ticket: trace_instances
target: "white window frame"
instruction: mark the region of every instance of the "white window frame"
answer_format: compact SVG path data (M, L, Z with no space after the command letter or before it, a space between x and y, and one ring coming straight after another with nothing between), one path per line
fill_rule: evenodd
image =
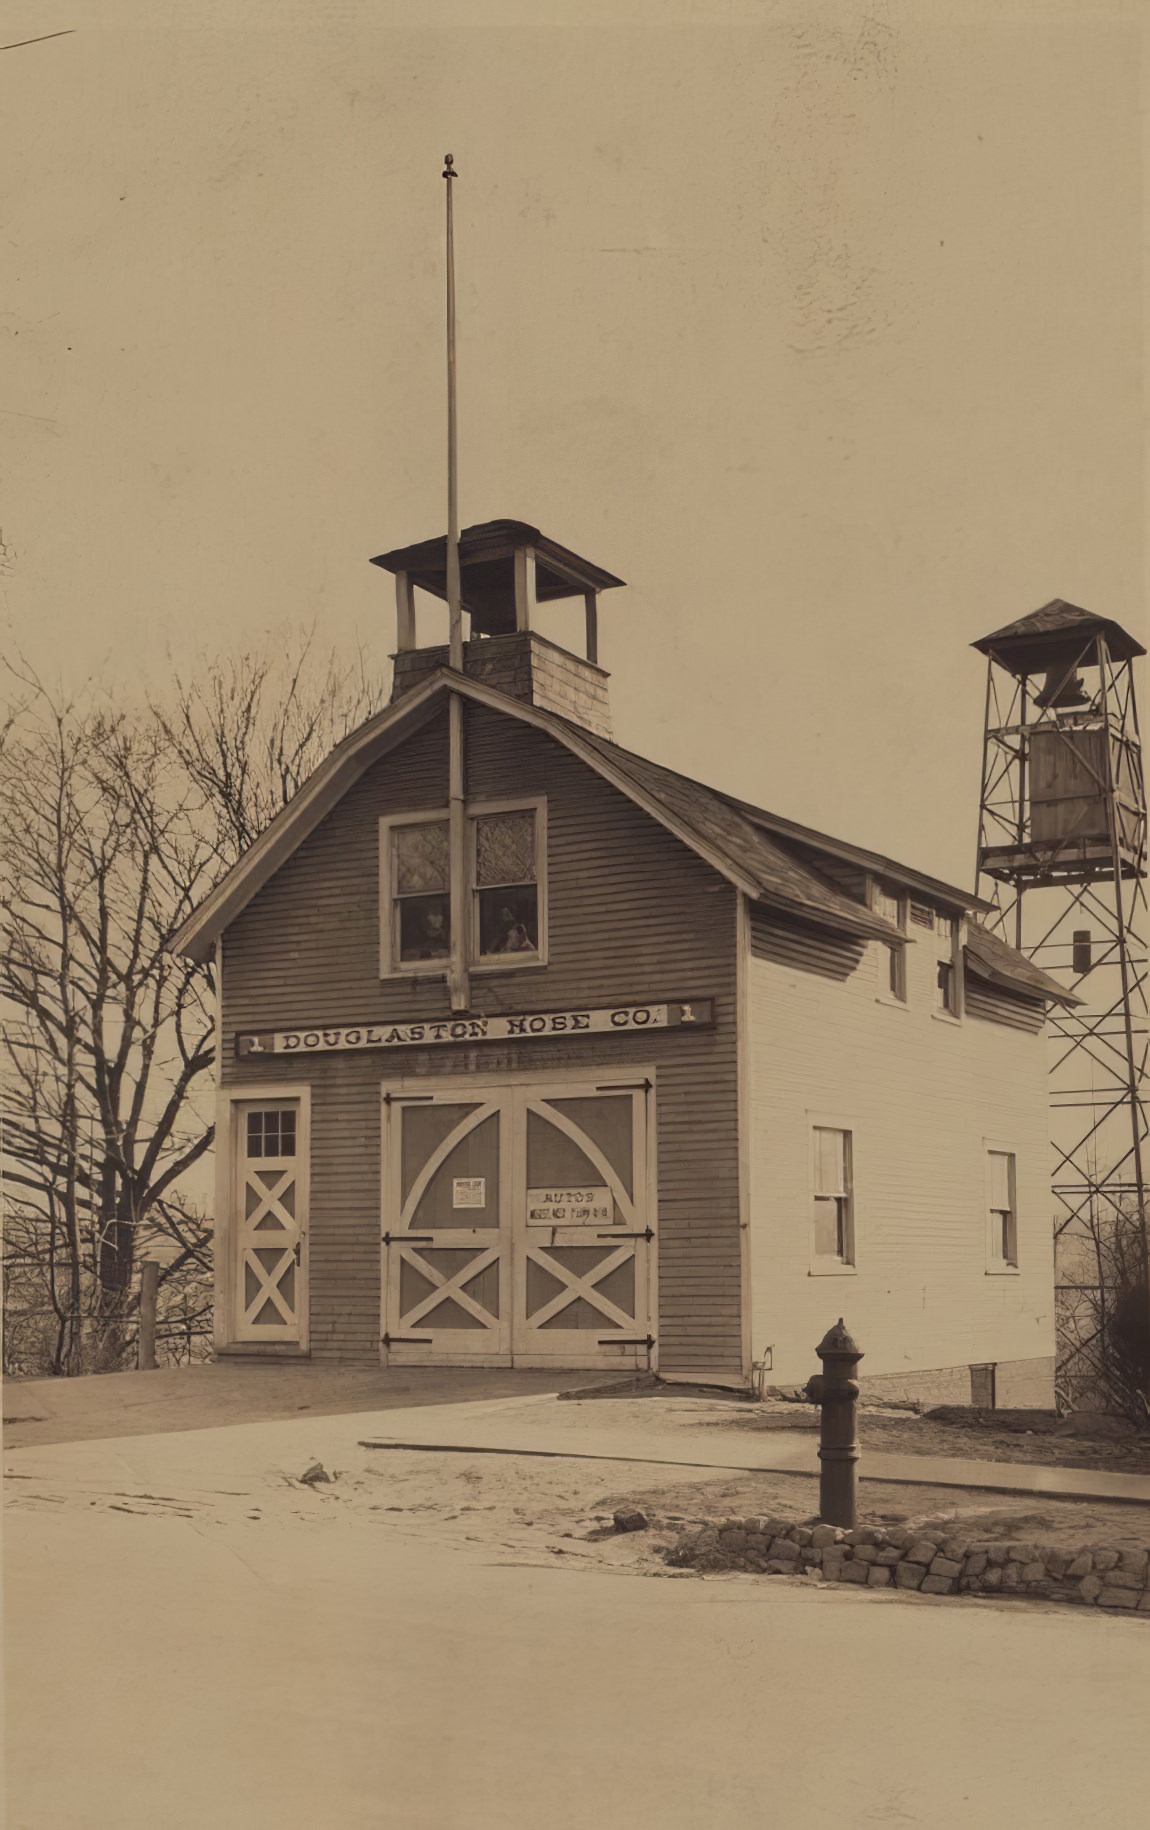
M380 961L380 978L446 977L448 961L402 961L399 957L397 926L397 898L394 879L392 833L403 826L449 823L448 808L431 808L409 813L382 816L379 821Z
M857 1206L855 1172L855 1145L856 1127L852 1121L842 1116L811 1112L807 1114L808 1134L808 1220L810 1247L809 1270L810 1275L857 1275ZM818 1151L816 1134L823 1130L838 1132L844 1137L845 1222L844 1227L844 1256L821 1254L816 1251L815 1202L822 1197L818 1194Z
M983 1139L986 1273L990 1275L1016 1276L1020 1274L1018 1195L1018 1152L1015 1146L996 1139ZM991 1159L996 1156L1006 1157L1009 1165L1010 1224L1014 1255L1012 1259L1003 1255L1001 1248L1001 1216L1004 1210L992 1207L993 1191L993 1177Z
M895 902L898 909L894 920L906 938L902 944L881 942L882 956L880 989L876 995L876 1001L894 1008L905 1009L909 1007L907 958L907 949L910 943L908 933L908 895L903 891L889 888L880 880L872 879L870 905L877 913L887 913L876 908L879 894ZM890 986L891 967L892 961L896 967L897 991Z
M544 968L548 959L547 814L546 796L538 795L466 803L467 910L465 931L468 972L481 974ZM515 955L479 955L479 887L476 882L476 819L496 813L534 811L536 823L536 884L539 945L536 951ZM439 979L447 977L448 961L403 961L398 957L397 898L394 879L392 833L399 827L449 822L448 808L433 808L379 817L379 975L381 979Z
M932 995L935 1001L931 1016L944 1023L961 1024L964 1008L963 939L963 917L959 914L936 910L936 944L937 938L937 920L950 920L952 928L950 956L944 954L937 943L932 955L937 965L950 965L954 1008L948 1011L938 1003L937 970L932 985Z
M488 801L469 802L467 806L467 859L469 908L468 921L468 946L469 970L476 973L518 971L546 966L548 957L547 834L547 806L545 796L539 795ZM538 938L538 948L531 953L480 955L480 887L477 881L477 819L497 814L528 811L535 814L535 853Z

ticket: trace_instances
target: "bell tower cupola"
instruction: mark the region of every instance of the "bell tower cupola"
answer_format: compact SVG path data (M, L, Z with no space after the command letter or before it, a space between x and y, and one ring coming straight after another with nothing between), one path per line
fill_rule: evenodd
M458 542L461 609L470 622L463 647L464 674L575 722L601 736L612 737L606 675L598 661L598 601L600 592L621 585L624 581L545 536L539 529L519 521L499 520L463 529ZM396 579L397 639L393 663L393 702L434 670L449 667L449 645L416 646L416 590L448 603L448 540L444 536L377 556L371 562L391 572ZM544 635L547 607L559 601L581 598L584 604L584 653L575 653Z

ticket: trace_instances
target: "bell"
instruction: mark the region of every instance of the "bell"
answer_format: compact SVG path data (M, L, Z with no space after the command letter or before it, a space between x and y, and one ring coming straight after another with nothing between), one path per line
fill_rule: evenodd
M1056 666L1047 670L1044 687L1035 699L1036 706L1042 709L1055 709L1085 706L1090 703L1090 698L1079 675L1075 672L1067 673L1064 666Z

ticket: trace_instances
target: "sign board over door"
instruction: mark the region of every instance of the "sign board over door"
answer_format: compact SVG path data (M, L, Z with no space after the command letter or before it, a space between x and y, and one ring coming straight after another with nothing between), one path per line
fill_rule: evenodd
M246 1058L262 1054L285 1055L368 1049L385 1049L450 1044L565 1037L581 1034L615 1035L710 1025L713 1021L713 1000L708 1000L510 1015L473 1016L406 1023L368 1023L343 1026L320 1026L237 1036L237 1055Z

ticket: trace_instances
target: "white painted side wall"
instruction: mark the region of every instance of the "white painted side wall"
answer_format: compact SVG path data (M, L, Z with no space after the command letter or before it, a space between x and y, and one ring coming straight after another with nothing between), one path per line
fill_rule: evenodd
M1046 1039L973 1018L950 1021L933 1016L935 953L928 943L908 947L906 1008L878 1000L886 950L872 944L852 977L842 982L755 958L749 959L749 1199L752 1355L774 1349L767 1383L800 1384L819 1367L813 1348L841 1314L865 1353L862 1375L891 1374L983 1362L1030 1361L1055 1352ZM839 1125L853 1132L856 1269L811 1273L812 1185L810 1129L816 1123ZM988 1274L985 1169L987 1142L1017 1153L1018 1273Z

